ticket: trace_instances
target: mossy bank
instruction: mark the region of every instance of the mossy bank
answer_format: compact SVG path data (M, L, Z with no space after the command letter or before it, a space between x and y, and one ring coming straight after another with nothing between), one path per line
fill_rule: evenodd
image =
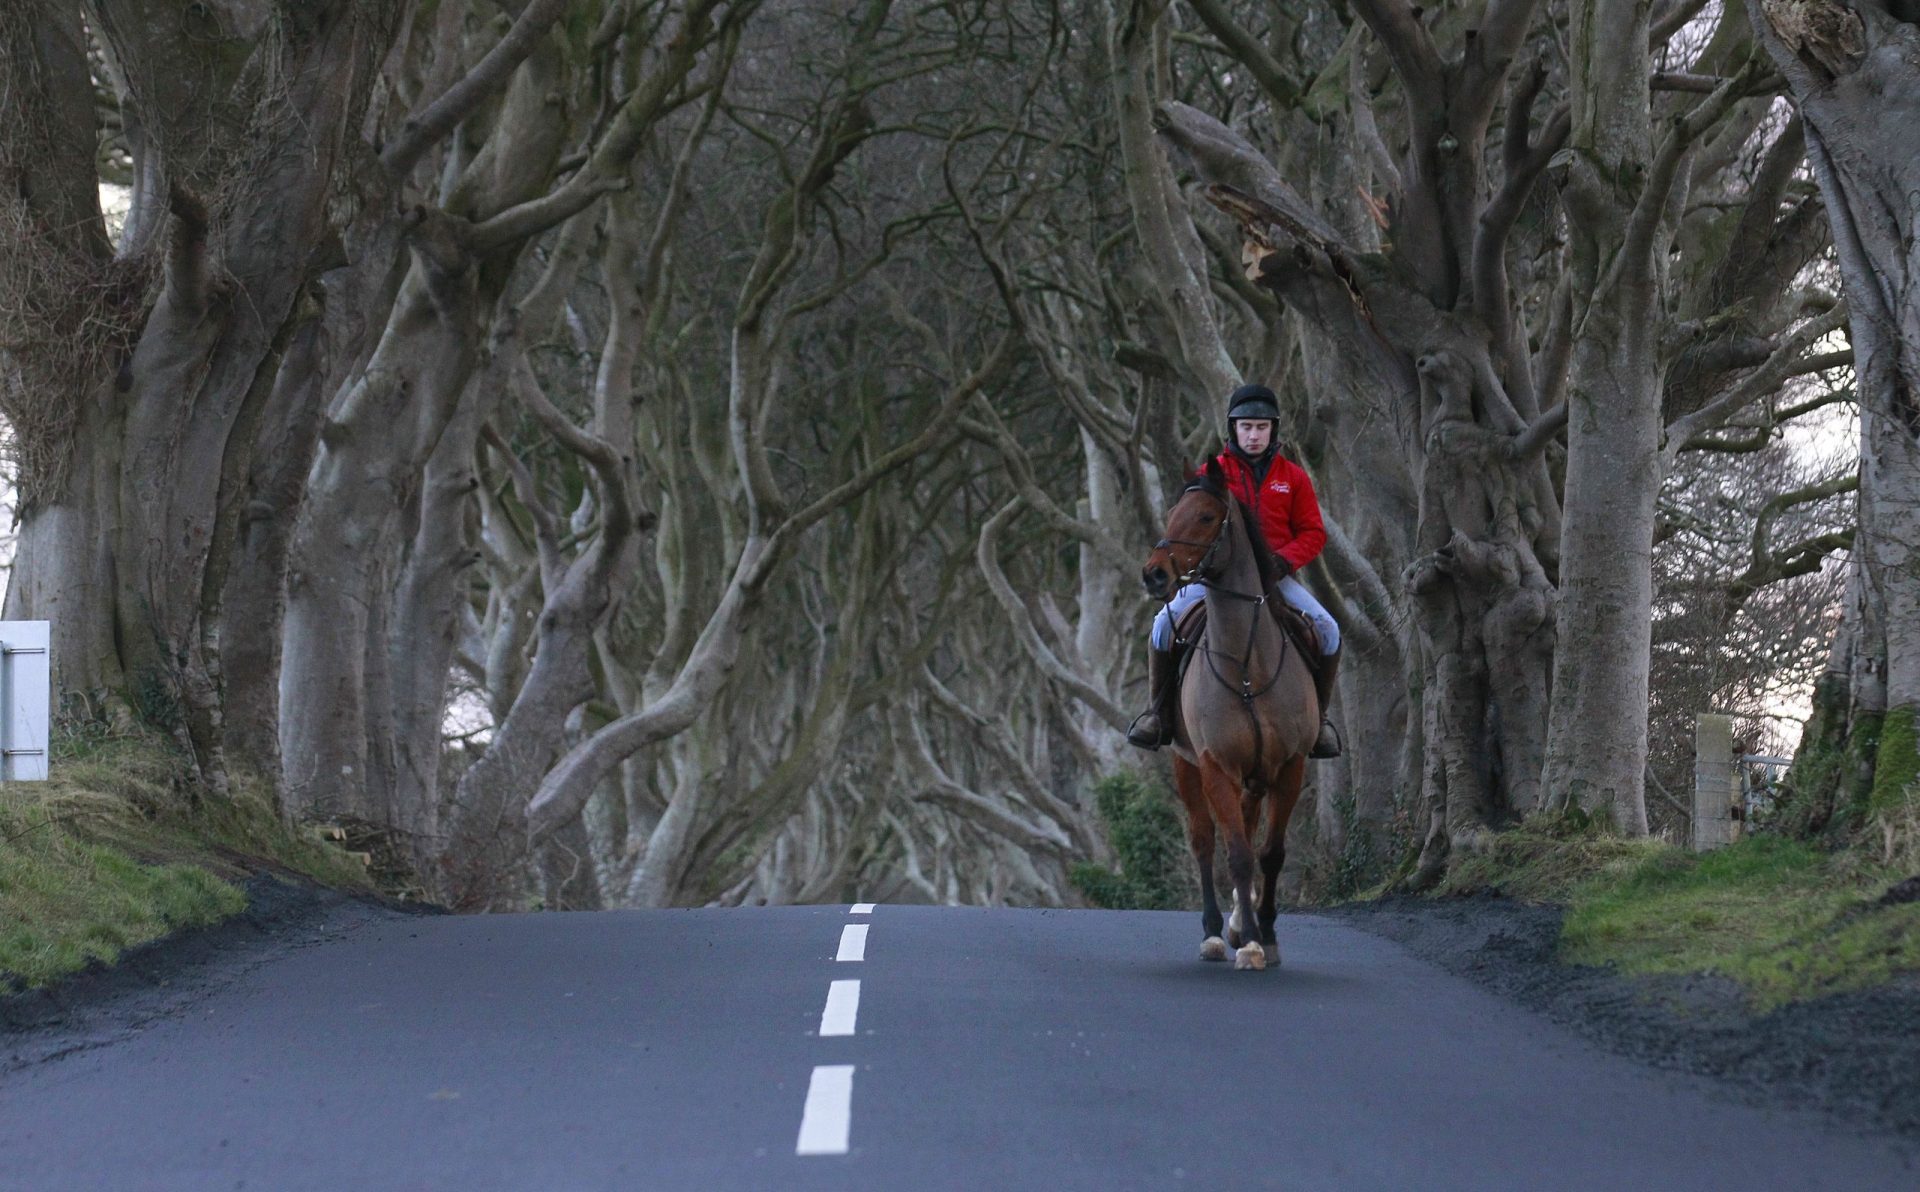
M196 785L186 760L166 742L144 737L57 741L48 782L0 785L0 995L34 989L96 964L110 964L128 949L181 930L215 924L246 909L247 900L238 883L258 872L280 870L342 890L371 890L364 866L345 852L282 824L264 791L240 783L228 797L216 798Z
M1558 955L1566 963L1611 967L1622 973L1654 975L1712 974L1736 982L1758 1010L1878 985L1920 970L1920 898L1912 897L1906 858L1894 847L1835 848L1769 835L1754 835L1712 852L1695 854L1661 841L1622 839L1577 820L1549 820L1499 835L1484 854L1457 860L1440 894L1488 892L1564 907Z

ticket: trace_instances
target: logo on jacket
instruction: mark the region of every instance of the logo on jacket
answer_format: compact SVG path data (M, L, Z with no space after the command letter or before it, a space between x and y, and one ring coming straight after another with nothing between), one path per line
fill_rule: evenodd
M1270 483L1268 487L1270 491L1278 493L1290 493L1290 485L1285 482L1277 480Z

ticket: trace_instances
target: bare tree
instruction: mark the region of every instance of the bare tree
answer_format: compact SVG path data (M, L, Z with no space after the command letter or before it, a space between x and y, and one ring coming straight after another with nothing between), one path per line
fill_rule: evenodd
M1808 160L1826 207L1845 289L1860 419L1859 531L1855 543L1856 577L1845 622L1835 640L1827 675L1816 690L1816 713L1802 749L1811 764L1798 777L1818 802L1863 807L1878 792L1898 792L1915 778L1904 765L1882 772L1878 746L1889 734L1910 733L1920 692L1920 572L1914 551L1920 544L1920 421L1914 398L1920 390L1920 292L1916 288L1915 223L1920 211L1920 166L1911 150L1911 120L1920 103L1920 13L1902 0L1751 0L1746 7L1761 44L1790 87L1804 124Z

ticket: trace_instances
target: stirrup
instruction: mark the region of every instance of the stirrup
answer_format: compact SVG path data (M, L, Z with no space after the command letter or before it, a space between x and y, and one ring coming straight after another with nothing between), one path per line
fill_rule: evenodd
M1323 719L1320 735L1309 753L1309 758L1322 760L1342 756L1344 742L1339 731L1329 719Z
M1157 714L1157 710L1149 710L1136 717L1130 726L1127 735L1128 743L1149 751L1155 751L1170 742L1172 736L1166 731L1163 721ZM1148 732L1141 724L1149 718L1153 719L1152 732Z

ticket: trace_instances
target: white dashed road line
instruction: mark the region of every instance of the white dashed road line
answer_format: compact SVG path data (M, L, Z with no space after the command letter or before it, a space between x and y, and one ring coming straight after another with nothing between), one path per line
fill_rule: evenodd
M844 1155L848 1152L851 1123L851 1096L855 1065L816 1065L811 1074L796 1146L797 1156ZM819 1038L854 1036L862 983L856 979L831 980L819 1027ZM835 961L841 962L863 962L869 927L868 923L844 925ZM851 906L849 915L872 915L876 904L858 903Z
M844 962L864 960L865 945L869 928L867 924L849 924L843 928L836 960Z
M813 1068L795 1150L799 1156L844 1154L848 1152L850 1129L850 1105L854 1071L854 1065L824 1065Z
M851 1036L855 1034L860 994L860 980L835 980L831 982L825 1006L820 1020L819 1037Z

